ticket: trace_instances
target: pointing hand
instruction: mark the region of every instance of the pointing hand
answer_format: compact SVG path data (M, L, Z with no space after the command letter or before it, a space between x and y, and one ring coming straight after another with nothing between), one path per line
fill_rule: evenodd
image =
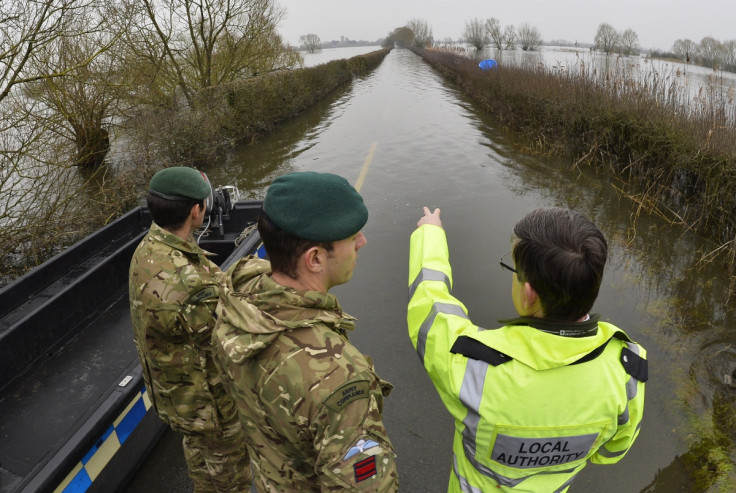
M430 212L430 209L424 205L423 210L424 216L417 222L417 228L425 224L429 224L437 226L442 228L442 223L440 219L440 209L436 208L433 212Z

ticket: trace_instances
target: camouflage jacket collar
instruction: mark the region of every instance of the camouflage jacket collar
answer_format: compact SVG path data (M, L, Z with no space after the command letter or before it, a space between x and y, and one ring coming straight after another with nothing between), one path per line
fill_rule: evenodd
M203 249L197 245L193 237L190 235L189 240L184 240L178 236L162 228L153 222L149 231L149 235L156 240L161 242L169 246L174 249L187 253L197 255L213 256L214 254Z
M355 318L343 312L337 298L332 294L313 291L297 291L278 284L270 276L271 271L269 262L258 258L248 257L239 261L230 271L224 280L221 301L223 311L222 315L227 323L253 334L271 334L281 332L285 330L323 325L347 338L347 332L355 327Z

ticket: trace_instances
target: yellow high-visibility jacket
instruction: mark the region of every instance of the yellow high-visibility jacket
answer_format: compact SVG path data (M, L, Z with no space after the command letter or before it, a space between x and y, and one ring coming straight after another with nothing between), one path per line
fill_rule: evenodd
M423 364L455 422L452 472L449 487L450 492L564 492L588 461L601 464L617 463L627 452L638 435L643 413L645 383L648 377L646 351L614 326L592 315L589 321L564 324L529 318L504 321L507 325L489 330L475 325L469 320L465 306L450 294L452 277L445 231L433 225L423 225L412 234L410 252L408 326L410 337Z

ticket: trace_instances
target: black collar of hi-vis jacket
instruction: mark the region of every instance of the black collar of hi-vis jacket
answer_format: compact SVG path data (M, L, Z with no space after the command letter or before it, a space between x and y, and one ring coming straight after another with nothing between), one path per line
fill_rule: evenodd
M476 339L463 335L457 338L450 351L454 354L460 354L468 358L483 361L493 366L497 366L512 360L513 358L504 353L486 345ZM546 332L557 333L551 330L555 325L559 329L564 326L576 325L590 333L586 335L593 335L597 333L597 324L601 315L595 314L585 321L572 324L568 323L551 322L532 318L522 318L499 321L507 325L527 325ZM648 361L637 354L627 347L623 347L619 359L627 374L642 382L646 382L648 378ZM576 365L590 361L601 355L610 341L614 338L630 343L634 343L623 331L618 330L602 344L569 365ZM583 337L583 335L571 335L557 334L568 337ZM541 325L545 325L548 330L543 329ZM591 324L595 330L591 332ZM527 323L531 321L535 324Z
M499 320L499 323L510 326L515 325L522 325L534 328L543 332L565 337L571 337L575 338L592 336L597 334L598 330L599 314L594 314L589 316L587 320L578 322L565 322L549 320L531 317L520 317L516 318Z

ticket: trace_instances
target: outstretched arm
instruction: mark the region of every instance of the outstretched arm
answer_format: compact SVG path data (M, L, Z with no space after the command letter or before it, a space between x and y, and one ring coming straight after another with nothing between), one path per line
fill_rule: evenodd
M467 411L457 398L458 391L461 381L454 377L463 375L451 371L452 359L458 356L451 353L451 348L459 335L465 332L474 332L478 330L469 319L464 305L451 294L452 284L452 274L445 232L442 228L440 218L440 209L435 209L433 213L425 206L424 213L410 239L409 277L408 281L409 297L407 316L408 332L415 349L418 355L449 411L459 420Z

